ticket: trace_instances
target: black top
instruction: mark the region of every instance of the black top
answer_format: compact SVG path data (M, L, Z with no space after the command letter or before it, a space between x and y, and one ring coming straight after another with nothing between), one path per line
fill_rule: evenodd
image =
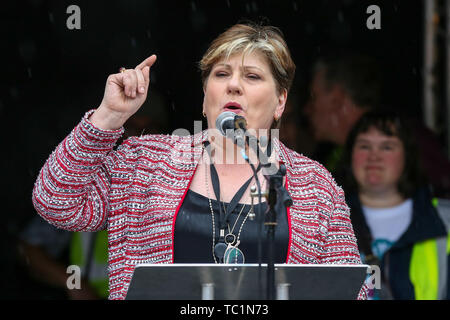
M180 208L176 219L174 235L174 263L215 263L212 251L213 232L211 212L208 198L189 189ZM247 218L242 228L240 236L240 243L238 247L243 253L245 257L245 263L258 263L258 214L253 221ZM286 207L280 211L285 213L277 217L277 225L275 229L275 263L285 263L287 258L287 254L289 242L289 230ZM211 202L214 213L215 235L215 243L217 243L219 236L219 201L211 199ZM251 205L246 204L234 228L233 233L237 236L242 224L250 209ZM262 263L267 263L266 247L267 228L263 225L262 232ZM239 203L231 214L230 223L230 229L232 228L242 208L243 204ZM261 213L264 214L268 208L267 203L263 202L261 205ZM259 204L254 206L254 211L257 215ZM225 206L230 205L225 202ZM225 232L228 233L228 227Z

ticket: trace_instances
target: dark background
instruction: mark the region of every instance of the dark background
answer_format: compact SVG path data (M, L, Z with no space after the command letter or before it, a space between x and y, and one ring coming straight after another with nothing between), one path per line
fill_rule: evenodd
M291 95L297 122L301 130L306 121L300 112L307 98L312 63L318 56L351 49L377 58L383 71L384 83L383 99L409 114L421 118L422 84L423 2L418 0L365 1L361 0L267 1L234 0L222 1L144 1L130 0L124 1L30 0L26 1L6 1L1 4L2 78L0 102L3 174L1 243L2 287L9 288L5 298L20 298L28 288L16 261L15 242L17 234L35 213L31 201L31 190L40 168L49 154L80 120L84 113L100 104L107 75L118 72L120 66L132 68L154 52L159 57L151 72L151 95L141 111L152 119L152 125L143 133L170 133L177 128L186 128L193 133L193 120L201 120L203 93L197 64L210 42L222 31L241 20L250 19L277 26L283 31L297 67L296 75ZM81 30L68 30L66 8L74 3L81 8ZM381 30L367 30L367 6L377 4L381 9ZM311 149L306 133L298 138L302 140L297 150L307 155ZM438 133L443 143L445 131Z

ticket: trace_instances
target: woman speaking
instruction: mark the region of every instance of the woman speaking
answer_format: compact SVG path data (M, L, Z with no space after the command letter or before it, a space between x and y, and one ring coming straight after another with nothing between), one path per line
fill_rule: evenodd
M125 299L135 265L142 263L249 263L258 261L258 219L252 219L255 213L267 211L267 202L253 204L250 192L256 182L252 168L240 159L237 146L224 137L213 134L217 118L225 112L232 112L245 120L247 128L259 134L278 127L296 68L281 32L275 27L246 24L237 24L228 29L212 42L200 62L204 94L203 115L207 120L208 130L189 136L163 135L150 135L129 138L114 151L113 147L123 132L123 125L141 106L147 98L151 68L157 57L152 55L133 69L121 68L119 73L110 75L107 80L103 99L99 107L86 113L81 121L48 158L37 179L33 192L34 206L42 217L58 227L73 231L96 231L107 228L109 247L109 299ZM282 208L275 231L275 263L303 264L361 264L360 258L342 189L336 185L328 171L319 164L287 148L277 138L270 136L267 151L277 168L281 163L287 168L283 182L293 201L292 207ZM268 187L255 152L247 148L245 154L258 167L255 171L263 189ZM262 261L266 261L267 256L263 248ZM365 297L363 289L358 297Z

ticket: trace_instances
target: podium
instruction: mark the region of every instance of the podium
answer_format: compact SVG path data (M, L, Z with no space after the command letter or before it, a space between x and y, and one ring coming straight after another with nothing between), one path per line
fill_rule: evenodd
M260 269L259 264L142 264L136 266L126 297L127 300L265 300L267 264L262 264ZM355 300L362 286L367 275L368 265L338 265L296 264L275 264L276 300Z

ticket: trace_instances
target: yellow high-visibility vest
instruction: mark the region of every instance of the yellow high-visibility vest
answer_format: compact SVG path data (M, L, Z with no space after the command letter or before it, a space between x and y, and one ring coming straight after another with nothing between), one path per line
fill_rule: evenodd
M409 272L411 282L414 286L415 300L432 300L445 299L448 280L448 256L450 253L450 235L447 236L428 240L418 243L413 246ZM438 198L433 199L433 205L437 208Z
M71 243L70 258L71 264L78 265L81 269L81 274L88 279L89 283L96 292L100 298L107 298L109 294L109 287L107 271L108 263L108 235L106 229L95 234L91 232L74 232ZM95 236L95 242L93 246L92 258L89 275L85 275L86 270L85 270L87 262L87 257L89 250L90 240L92 236Z

